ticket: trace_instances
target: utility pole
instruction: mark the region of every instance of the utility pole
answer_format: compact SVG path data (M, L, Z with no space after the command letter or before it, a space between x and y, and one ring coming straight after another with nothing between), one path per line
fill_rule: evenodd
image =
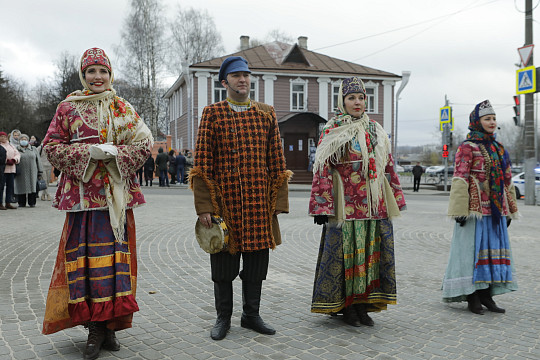
M444 123L443 126L443 132L442 137L443 149L445 144L448 145L449 141L450 125L450 123ZM445 193L447 191L448 173L448 158L446 155L444 158L443 156L444 162L444 189ZM449 103L446 93L445 96L445 107L449 107ZM452 117L451 113L449 113L449 117Z
M525 100L524 123L524 148L525 194L525 205L535 205L535 168L536 164L535 141L536 134L534 120L534 93L525 93ZM526 0L525 21L525 45L533 45L533 15L532 0ZM529 62L524 66L533 66L533 54L531 54Z

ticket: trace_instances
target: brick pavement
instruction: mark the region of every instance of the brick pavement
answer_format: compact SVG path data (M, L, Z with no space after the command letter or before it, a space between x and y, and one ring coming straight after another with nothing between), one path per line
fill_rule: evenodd
M198 248L193 232L194 213L191 192L185 188L143 188L149 204L135 210L138 236L139 274L137 297L141 311L134 316L134 328L117 333L123 348L118 352L102 351L101 359L437 359L540 359L540 326L538 322L540 286L536 278L540 207L521 205L522 220L511 223L510 233L520 291L496 297L497 302L508 310L505 315L489 313L479 317L467 311L465 303L447 305L440 301L440 285L446 264L451 237L452 223L444 219L448 197L422 187L419 193L406 192L408 208L403 217L395 221L396 259L398 303L387 311L372 315L376 326L355 328L344 325L339 318L310 313L310 298L321 229L306 216L309 186L292 185L291 190L291 214L280 216L284 244L271 254L269 275L263 286L261 315L278 330L275 336L264 336L240 327L241 301L240 281L235 281L234 311L231 330L225 340L215 342L208 337L215 318L208 255ZM64 215L49 207L51 203L39 201L37 207L0 212L0 359L81 359L87 334L81 326L46 336L40 334L46 295L54 262Z

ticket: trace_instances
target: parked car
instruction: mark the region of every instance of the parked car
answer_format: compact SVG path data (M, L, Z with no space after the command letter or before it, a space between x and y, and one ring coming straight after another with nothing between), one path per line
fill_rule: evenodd
M442 166L432 166L427 168L425 172L427 179L426 177L426 182L428 183L439 184L443 182L444 180L445 167L441 165ZM448 179L452 179L454 171L454 167L449 165L447 175L448 173Z
M397 173L401 173L405 172L404 168L403 167L399 165L395 165L395 170Z
M519 200L525 193L525 174L526 173L522 172L512 177L512 180L514 184L516 191L516 196ZM536 168L535 171L535 189L537 190L540 186L540 168Z
M404 169L404 173L405 172L409 173L412 172L412 170L414 166L415 165L402 165Z

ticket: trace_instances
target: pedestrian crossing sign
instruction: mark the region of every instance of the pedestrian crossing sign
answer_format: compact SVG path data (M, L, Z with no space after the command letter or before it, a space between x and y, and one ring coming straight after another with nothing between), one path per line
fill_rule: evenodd
M532 93L536 92L536 68L533 66L529 66L516 71L516 93L519 94Z
M441 132L443 129L443 124L448 123L450 123L450 125L453 129L452 116L452 109L449 105L444 107L440 108L440 126Z

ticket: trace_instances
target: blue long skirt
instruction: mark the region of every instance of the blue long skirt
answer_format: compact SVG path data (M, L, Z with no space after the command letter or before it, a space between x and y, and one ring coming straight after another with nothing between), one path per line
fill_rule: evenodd
M463 227L455 223L448 264L442 285L443 301L448 302L455 302L466 301L466 296L478 290L490 288L493 296L517 290L518 286L514 276L513 261L506 223L506 217L502 217L498 223L494 224L492 216L485 216L480 219L468 219Z

